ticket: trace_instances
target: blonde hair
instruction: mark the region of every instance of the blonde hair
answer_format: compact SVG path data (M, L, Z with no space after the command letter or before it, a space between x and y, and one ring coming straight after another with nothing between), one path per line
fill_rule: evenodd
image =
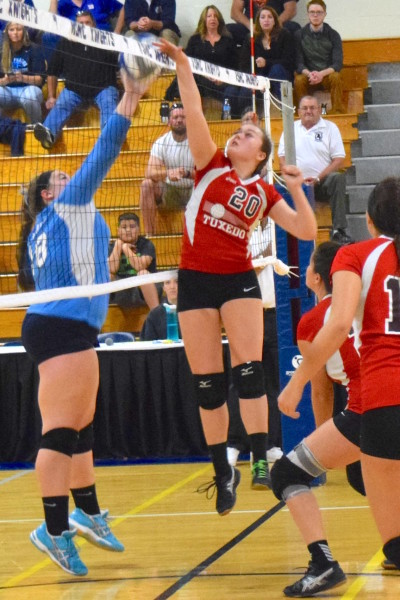
M2 69L3 73L8 73L11 71L11 67L13 55L11 44L8 32L11 26L16 25L20 26L18 23L9 22L6 27L3 34L2 53ZM30 46L30 41L28 33L25 27L21 26L23 30L23 34L22 43L23 46Z
M205 39L207 32L206 19L208 11L212 10L216 13L218 21L218 30L219 35L224 36L230 37L230 34L226 27L224 19L219 9L214 5L208 5L202 10L195 33L196 34L200 34L201 38Z

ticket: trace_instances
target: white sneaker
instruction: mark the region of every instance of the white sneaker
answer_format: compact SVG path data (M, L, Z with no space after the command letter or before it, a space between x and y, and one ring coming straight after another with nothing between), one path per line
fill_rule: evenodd
M236 448L227 446L227 456L228 462L232 467L236 466L237 460L240 453L240 451Z
M277 460L282 457L283 453L280 447L274 447L267 451L267 459L268 463L273 463Z

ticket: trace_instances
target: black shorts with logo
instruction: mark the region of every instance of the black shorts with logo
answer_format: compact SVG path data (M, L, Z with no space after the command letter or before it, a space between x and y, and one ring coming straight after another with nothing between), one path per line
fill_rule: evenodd
M192 270L180 269L178 273L178 296L177 311L181 312L194 309L212 308L219 309L224 303L234 299L245 298L252 298L261 299L261 293L257 277L254 270L239 273L229 274L220 274L208 273Z

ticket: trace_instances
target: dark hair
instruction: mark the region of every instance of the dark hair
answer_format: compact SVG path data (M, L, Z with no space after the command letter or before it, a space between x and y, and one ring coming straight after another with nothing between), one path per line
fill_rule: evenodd
M42 173L37 177L31 180L27 188L24 192L24 198L21 211L21 219L22 223L19 241L17 249L17 260L19 268L18 280L18 284L21 289L29 291L33 288L33 284L27 258L27 242L30 232L38 214L47 206L40 193L48 187L53 170L49 170Z
M277 13L273 8L269 6L265 4L261 6L256 16L254 30L254 38L261 38L265 35L260 25L260 16L263 10L267 10L270 12L274 20L274 26L271 32L271 40L277 39L282 28L282 25L280 24L279 17Z
M125 212L127 213L122 213L118 218L118 226L120 225L122 221L127 220L134 220L138 226L140 225L140 221L138 215L132 212Z
M367 211L374 225L379 232L393 238L399 263L400 263L400 177L388 177L383 180L374 187L369 197Z
M262 135L261 151L266 154L266 158L259 162L256 168L255 173L260 173L267 163L269 158L272 151L272 143L269 137L265 131L260 127L256 126L260 131Z
M330 274L332 264L337 252L342 247L339 243L331 241L320 243L315 250L312 256L312 258L314 265L314 272L319 274L328 293L332 293L332 284Z
M174 102L169 108L169 115L171 115L172 111L175 110L180 109L184 109L184 107L182 103L180 102Z

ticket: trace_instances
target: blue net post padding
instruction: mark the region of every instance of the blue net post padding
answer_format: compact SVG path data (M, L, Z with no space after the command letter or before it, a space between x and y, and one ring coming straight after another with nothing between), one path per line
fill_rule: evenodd
M300 241L290 235L278 226L276 226L276 254L285 264L298 267L295 271L300 277L284 277L275 275L275 282L280 373L280 380L281 390L287 384L301 357L296 341L297 324L301 316L315 305L315 297L306 286L305 280L307 267L314 248L314 242ZM282 432L283 450L287 453L297 445L301 440L315 429L315 425L311 403L311 391L309 383L305 389L302 400L298 407L301 417L296 420L282 415ZM286 201L293 207L293 202L288 191L277 184L275 187ZM304 186L304 190L310 202L313 202L309 194L310 186ZM323 482L318 477L315 481L317 485Z

